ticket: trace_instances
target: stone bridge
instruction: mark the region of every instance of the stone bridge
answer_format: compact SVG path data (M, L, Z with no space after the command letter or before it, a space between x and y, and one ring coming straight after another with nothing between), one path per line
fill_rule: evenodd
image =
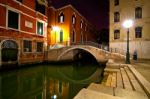
M78 53L78 51L82 50L87 52L91 54L97 61L97 62L102 63L106 62L110 59L124 59L125 57L126 56L116 53L112 53L103 49L101 49L101 48L89 45L71 45L73 46L61 47L63 48L52 49L48 51L47 56L48 54L47 59L47 61L52 62L56 62L68 60L73 60L74 56Z

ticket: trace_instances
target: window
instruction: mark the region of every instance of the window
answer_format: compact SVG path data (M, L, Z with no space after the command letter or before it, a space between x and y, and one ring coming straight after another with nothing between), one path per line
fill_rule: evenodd
M44 31L44 27L43 23L38 21L37 24L37 34L39 35L43 35Z
M114 30L114 39L119 39L120 37L120 30Z
M119 12L115 12L114 15L114 22L119 22L120 20L120 13Z
M62 12L58 17L58 21L59 23L63 23L64 21L64 14Z
M142 8L141 7L137 7L136 9L135 7L135 18L137 19L142 18Z
M23 42L23 46L24 52L32 52L32 42L29 40L24 40Z
M115 6L119 5L119 0L114 0L114 4Z
M80 41L83 42L83 32L81 32L80 37Z
M72 24L74 25L76 23L76 19L74 14L72 17Z
M80 27L82 30L83 26L83 21L81 21L80 23Z
M35 10L45 15L45 9L46 9L45 5L41 4L40 2L44 0L35 0L36 2Z
M73 30L72 37L72 42L75 42L75 32Z
M23 0L15 0L22 3Z
M43 52L43 42L37 42L36 45L36 51L39 52Z
M10 28L19 29L19 14L10 10L8 10L8 27Z
M87 23L85 26L85 31L87 31Z
M60 34L60 43L64 42L63 41L63 31L61 29Z
M135 38L141 38L142 36L142 27L136 27L135 30Z

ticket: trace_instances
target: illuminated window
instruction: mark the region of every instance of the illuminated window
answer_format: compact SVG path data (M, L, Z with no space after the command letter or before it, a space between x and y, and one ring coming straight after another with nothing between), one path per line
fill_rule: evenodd
M36 45L36 51L39 52L43 52L43 42L37 42Z
M58 22L60 23L64 23L64 14L62 12L58 17Z
M119 5L119 0L114 0L114 4L115 6Z
M82 30L83 26L83 21L81 21L80 23L80 27Z
M135 30L135 38L141 38L142 36L142 27L136 27Z
M61 29L60 34L60 43L64 42L63 41L63 31Z
M76 23L76 19L74 14L72 17L72 24L74 25Z
M137 19L142 18L142 8L141 7L137 7L136 9L135 7L135 18Z
M114 15L114 22L119 22L120 20L120 13L119 12L115 12Z
M27 52L32 52L32 42L29 40L24 40L23 43L23 48L24 50L22 51Z
M39 35L43 35L44 31L44 27L43 23L38 21L37 24L37 34Z
M114 30L114 39L120 39L120 30Z
M19 14L13 11L9 10L8 11L8 27L10 28L19 29Z

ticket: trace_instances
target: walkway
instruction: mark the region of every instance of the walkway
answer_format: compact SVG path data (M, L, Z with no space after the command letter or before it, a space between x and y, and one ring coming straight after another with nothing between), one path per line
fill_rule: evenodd
M81 90L75 97L75 99L90 99L91 96L95 96L91 99L100 99L98 98L101 97L101 99L149 99L150 97L150 83L137 71L136 70L132 65L122 64L108 63L105 69L104 75L104 79L103 79L101 84L96 84L92 83L88 88L84 89Z
M139 60L137 61L133 61L132 64L138 72L140 72L145 78L147 80L150 82L150 60Z

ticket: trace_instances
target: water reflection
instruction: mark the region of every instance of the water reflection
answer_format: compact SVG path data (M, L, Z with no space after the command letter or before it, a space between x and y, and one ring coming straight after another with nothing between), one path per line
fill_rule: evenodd
M0 74L0 99L72 99L77 92L82 88L87 86L89 83L94 82L99 82L101 79L102 67L94 66L96 65L91 66L87 65L42 65L40 66L27 68L13 71L8 72L4 72Z

